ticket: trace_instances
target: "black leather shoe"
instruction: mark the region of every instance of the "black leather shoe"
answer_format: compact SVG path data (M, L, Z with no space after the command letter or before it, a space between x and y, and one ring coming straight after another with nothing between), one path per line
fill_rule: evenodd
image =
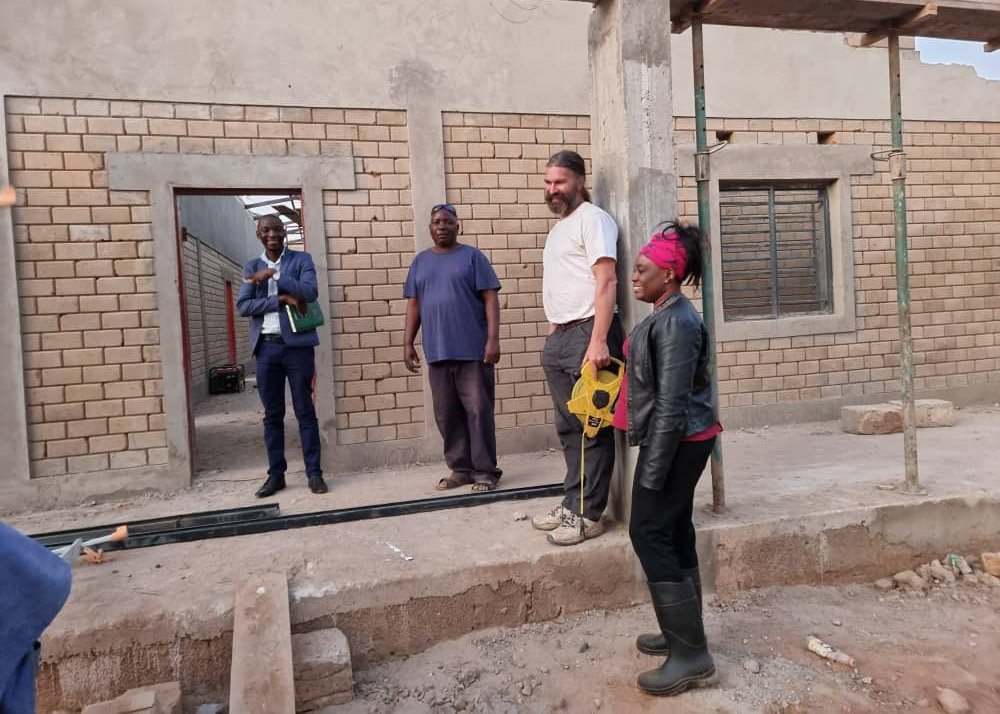
M265 498L273 495L277 492L284 489L286 487L284 476L278 477L269 476L261 488L258 489L255 494L257 498Z
M311 492L315 494L322 494L328 492L328 487L322 475L314 475L308 477L308 485Z

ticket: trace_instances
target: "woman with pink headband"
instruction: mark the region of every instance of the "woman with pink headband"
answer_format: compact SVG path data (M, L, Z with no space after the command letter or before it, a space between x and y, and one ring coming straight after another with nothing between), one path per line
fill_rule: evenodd
M709 339L699 313L681 291L682 283L699 287L702 273L701 231L696 227L670 223L640 250L632 275L633 293L638 300L654 305L652 312L635 327L625 344L627 369L614 416L614 427L627 432L629 444L640 448L634 477L629 535L647 578L660 632L637 637L640 652L668 657L660 667L640 674L637 682L644 691L657 695L675 695L691 687L707 685L715 676L715 667L707 646L702 618L701 587L692 518L694 492L721 428L714 415L709 367Z

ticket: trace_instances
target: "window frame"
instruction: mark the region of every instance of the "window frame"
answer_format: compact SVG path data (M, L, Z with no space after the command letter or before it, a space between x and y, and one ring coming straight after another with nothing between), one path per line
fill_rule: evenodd
M711 155L709 172L711 267L716 298L714 304L716 338L718 342L853 332L857 330L854 273L853 227L851 205L851 175L873 175L872 147L835 145L729 145ZM812 314L763 319L725 321L722 306L720 183L728 185L751 182L822 183L827 186L829 206L832 310L831 314ZM694 176L694 146L684 146L677 151L677 168L680 175Z
M740 181L736 182L720 181L719 194L720 273L719 292L725 322L737 322L787 319L793 317L834 314L832 250L829 181ZM722 250L722 200L725 193L737 191L766 191L769 233L770 270L769 281L771 286L769 314L738 316L727 316L726 297L725 260ZM809 203L820 203L820 227L813 230L813 243L819 238L823 238L823 245L814 250L812 255L816 271L816 300L822 307L818 310L781 313L781 271L779 259L778 224L779 216L775 206L806 202L777 200L781 191L815 191L818 199Z

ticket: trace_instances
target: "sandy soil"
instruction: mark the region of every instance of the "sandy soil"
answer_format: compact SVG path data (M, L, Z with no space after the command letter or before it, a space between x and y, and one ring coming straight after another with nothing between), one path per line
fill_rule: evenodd
M324 710L325 714L358 714L362 712L449 713L459 711L494 713L535 712L673 712L742 714L752 712L893 712L938 711L938 687L949 687L966 698L975 712L1000 712L1000 588L960 583L924 594L884 593L869 585L780 588L746 592L723 602L710 597L706 605L707 631L719 673L716 686L665 699L646 696L633 685L637 673L660 662L635 651L634 637L654 624L649 606L614 612L594 612L550 623L484 631L440 644L423 653L356 672L356 699L351 704ZM804 649L805 638L812 633L856 658L856 669L826 661Z

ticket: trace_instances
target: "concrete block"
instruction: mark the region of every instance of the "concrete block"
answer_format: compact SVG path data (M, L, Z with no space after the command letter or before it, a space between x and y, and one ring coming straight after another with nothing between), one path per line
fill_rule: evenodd
M296 711L306 712L351 701L353 682L351 658L347 639L340 629L327 629L292 636L292 653L294 666Z
M81 714L181 714L181 691L179 682L168 682L129 690L114 700L90 705L84 708Z
M265 573L248 578L235 596L230 685L230 711L251 714L289 714L295 711L295 688L293 675L291 633L287 579L285 573Z
M954 425L955 421L954 405L951 401L937 399L917 399L915 404L916 410L916 420L918 428L946 427ZM898 400L888 402L901 410L903 404Z
M896 433L902 430L902 419L899 407L891 404L874 404L876 405L844 406L841 411L841 428L848 433L865 435L888 434Z

